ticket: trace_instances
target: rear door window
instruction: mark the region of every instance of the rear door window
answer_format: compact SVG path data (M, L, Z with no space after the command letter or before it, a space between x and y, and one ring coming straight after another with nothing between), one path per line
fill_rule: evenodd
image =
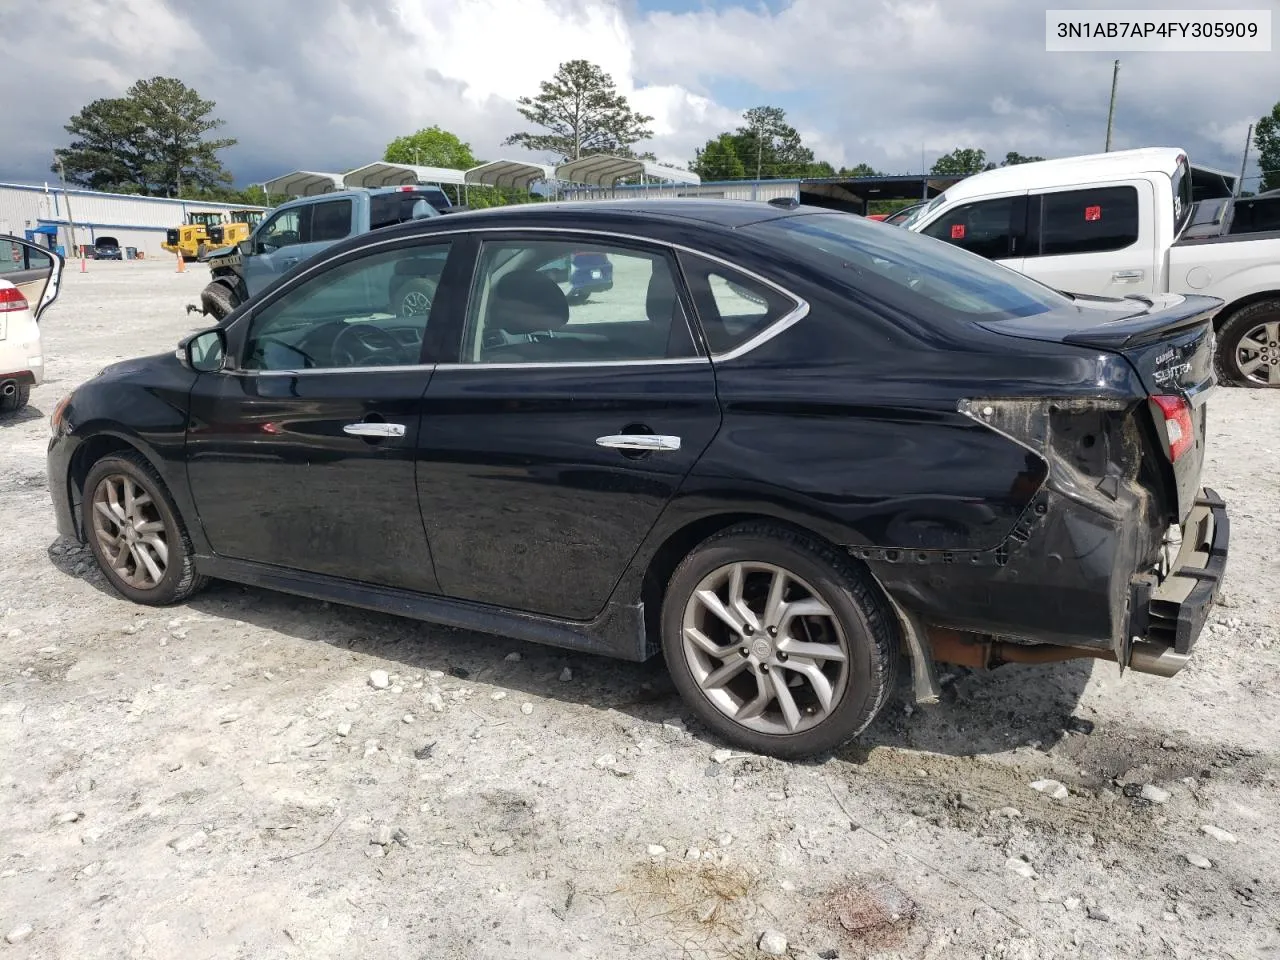
M1116 186L1057 192L1033 196L1032 202L1040 202L1040 256L1084 254L1122 250L1136 243L1139 236L1139 200L1137 188L1131 186Z
M715 356L727 354L745 345L755 337L796 310L800 305L799 301L765 284L726 266L693 254L681 253L681 264L689 283L695 306L710 352Z
M311 242L325 242L343 239L351 234L353 205L351 198L314 204L311 225Z
M1015 238L1025 231L1025 196L1012 196L964 204L948 212L921 230L922 234L946 241L969 251L993 260L1009 258L1015 255Z

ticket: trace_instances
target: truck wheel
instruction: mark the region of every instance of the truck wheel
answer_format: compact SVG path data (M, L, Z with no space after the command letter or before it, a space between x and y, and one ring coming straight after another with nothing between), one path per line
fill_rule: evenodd
M1222 324L1217 333L1218 347L1216 362L1219 380L1239 386L1280 388L1280 298L1251 304L1234 312Z
M238 297L226 284L216 281L207 285L201 293L201 304L204 313L220 321L236 308L241 303Z
M704 541L685 558L671 578L662 607L662 649L674 684L697 717L726 741L752 751L786 759L807 757L833 750L862 732L878 714L892 692L900 653L900 630L896 616L878 588L848 557L816 538L782 526L758 522L736 525Z
M29 401L30 385L22 384L15 384L12 392L7 394L0 390L0 414L14 413L26 407Z
M427 316L430 311L438 285L429 280L420 278L415 278L405 282L396 290L394 308L397 316L406 317Z

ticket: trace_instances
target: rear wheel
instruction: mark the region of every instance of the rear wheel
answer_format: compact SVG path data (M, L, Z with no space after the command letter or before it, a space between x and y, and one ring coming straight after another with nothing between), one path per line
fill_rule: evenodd
M734 526L702 543L679 565L669 584L662 614L662 647L675 686L698 717L725 740L753 751L785 758L806 757L832 750L861 733L875 718L892 690L900 650L899 626L884 596L850 560L817 538L780 526L759 523Z
M136 603L159 606L182 602L204 586L205 579L195 573L194 554L188 533L161 478L146 460L135 452L106 456L91 467L85 481L81 506L83 527L100 569L118 592Z
M1251 387L1280 387L1280 300L1267 300L1249 305L1236 311L1223 322L1217 333L1218 349L1217 363L1219 379L1227 383Z
M12 392L6 393L0 390L0 414L14 413L24 408L28 405L30 393L30 385L20 384L15 384Z

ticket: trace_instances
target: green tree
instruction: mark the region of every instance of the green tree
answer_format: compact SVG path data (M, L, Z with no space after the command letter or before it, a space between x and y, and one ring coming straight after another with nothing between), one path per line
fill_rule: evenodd
M707 142L702 148L696 150L695 157L689 169L705 181L718 181L746 178L746 169L739 155L733 134L726 132Z
M1046 158L1039 156L1030 156L1022 155L1015 151L1011 151L1006 154L1005 160L999 166L1007 166L1042 161Z
M1268 114L1259 119L1255 127L1255 142L1258 152L1258 162L1262 174L1259 192L1280 188L1280 102L1277 102Z
M757 106L744 112L744 124L736 132L737 149L749 176L756 178L791 178L804 176L807 169L814 161L813 151L803 145L798 131L786 122L785 110L770 106Z
M842 167L837 175L851 178L862 177L874 177L883 176L883 173L865 163L860 163L852 167Z
M956 148L955 150L938 158L931 168L930 172L935 175L954 175L965 176L995 168L996 164L987 162L985 150L972 148Z
M206 135L224 124L212 115L216 103L201 98L198 93L175 78L156 77L134 83L123 98L97 99L81 110L65 127L74 139L68 147L55 150L55 172L61 164L69 181L92 188L150 195L181 196L187 191L230 187L233 177L220 163L217 152L237 144L235 139L206 139Z
M531 123L541 128L543 132L521 132L509 136L503 143L518 145L530 150L555 154L562 162L593 154L630 152L635 143L652 137L652 132L647 126L654 118L634 112L624 96L618 93L613 79L597 65L580 59L561 63L553 79L542 82L537 97L519 97L517 110Z
M462 141L454 134L434 125L407 136L398 137L388 144L384 152L383 160L390 163L409 164L463 170L479 165L469 144Z

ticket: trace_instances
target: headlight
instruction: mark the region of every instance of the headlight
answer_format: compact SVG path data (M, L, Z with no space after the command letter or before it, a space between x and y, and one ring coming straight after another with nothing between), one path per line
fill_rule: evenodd
M69 425L66 419L66 411L72 398L72 394L67 394L58 403L55 407L50 417L51 432L56 436L69 431Z

